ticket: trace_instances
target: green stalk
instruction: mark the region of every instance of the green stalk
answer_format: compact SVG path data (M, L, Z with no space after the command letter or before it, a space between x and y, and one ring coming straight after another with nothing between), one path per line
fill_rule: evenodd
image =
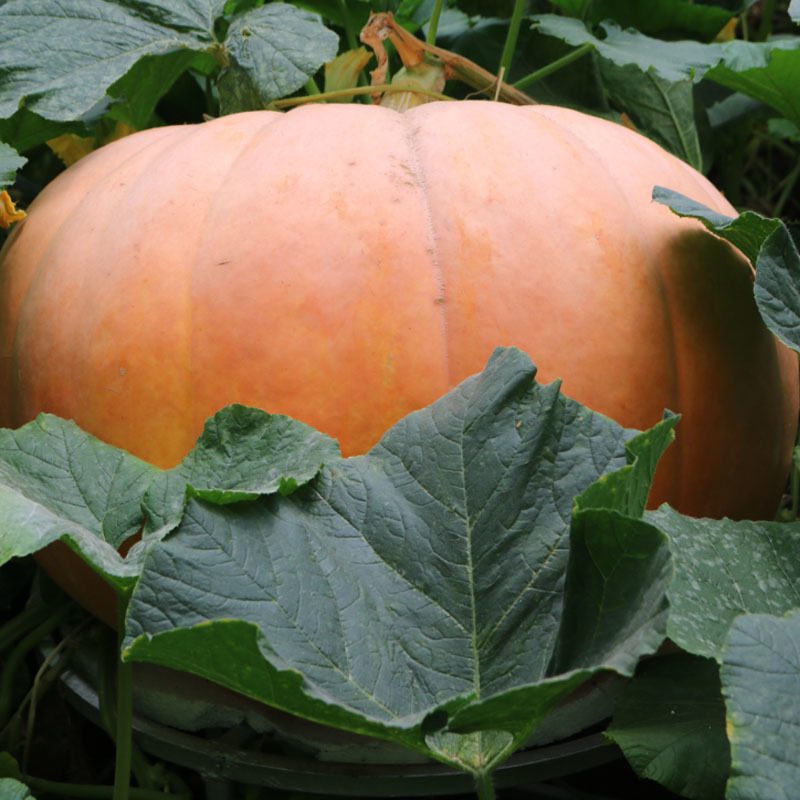
M122 648L125 626L125 617L130 596L119 593L118 598L118 616L117 631L118 637L117 660L117 691L116 752L113 800L127 800L131 797L130 782L131 768L133 699L132 663L122 661Z
M347 0L339 0L339 4L344 20L345 33L349 51L350 50L356 50L359 46L358 39L354 30L351 17L348 9Z
M56 606L36 603L29 606L10 620L0 628L0 653L12 646L18 640L31 630L49 618L54 613Z
M504 79L509 74L516 47L525 5L525 0L515 0L515 4L513 10L509 28L502 53L499 66L499 72Z
M310 77L306 83L304 87L306 91L309 96L317 95L321 94L319 87L313 77Z
M592 50L595 47L590 43L585 43L573 51L542 68L521 79L513 84L514 87L521 90L534 83L567 66Z
M436 38L438 30L438 26L441 14L444 4L444 0L436 0L432 14L428 24L428 30L426 38L427 45L435 45Z
M770 36L772 32L772 23L776 4L776 0L765 0L762 10L762 15L758 31L755 39L762 42L767 40Z
M9 655L4 666L0 680L0 730L5 727L10 717L13 694L14 679L18 670L27 656L41 641L45 637L56 628L72 608L71 604L66 604L51 612L51 616L28 633L14 648Z
M478 800L496 800L496 796L491 772L485 771L481 771L475 774L475 785Z
M775 217L780 217L783 213L783 209L793 190L800 176L800 161L799 161L785 179L778 199L773 206L772 212Z

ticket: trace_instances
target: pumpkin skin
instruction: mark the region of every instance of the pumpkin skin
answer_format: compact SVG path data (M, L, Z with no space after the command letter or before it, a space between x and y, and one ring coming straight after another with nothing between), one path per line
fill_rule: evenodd
M199 125L145 130L102 148L71 167L42 192L0 254L0 424L15 428L45 410L74 420L86 430L163 468L177 464L192 446L208 416L233 401L296 417L339 439L344 455L366 452L398 418L429 403L484 366L495 346L517 346L531 355L542 382L563 378L563 392L625 425L645 429L660 420L665 408L682 413L677 439L659 466L650 505L666 501L691 516L770 518L774 512L789 465L798 412L797 358L768 332L754 307L752 268L740 253L693 220L681 219L650 199L654 185L668 186L726 215L736 212L703 176L644 137L619 125L561 108L462 102L426 104L404 114L378 107L333 104L232 115Z

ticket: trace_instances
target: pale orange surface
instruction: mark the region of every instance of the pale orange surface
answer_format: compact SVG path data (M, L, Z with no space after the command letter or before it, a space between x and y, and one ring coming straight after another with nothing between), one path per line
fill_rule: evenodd
M558 108L477 102L431 103L402 114L380 107L332 104L228 116L201 125L151 129L106 146L77 163L43 192L14 233L0 258L0 423L16 428L43 410L74 419L88 431L164 468L175 464L189 451L208 416L233 401L292 415L338 438L346 455L367 451L398 418L431 402L484 365L495 347L515 345L530 354L544 382L561 377L565 393L629 426L650 427L669 409L683 413L676 440L659 471L651 504L666 501L696 516L771 516L789 464L798 410L796 357L767 333L753 303L751 266L731 246L651 200L654 184L674 189L726 214L736 213L705 178L643 137L619 125Z

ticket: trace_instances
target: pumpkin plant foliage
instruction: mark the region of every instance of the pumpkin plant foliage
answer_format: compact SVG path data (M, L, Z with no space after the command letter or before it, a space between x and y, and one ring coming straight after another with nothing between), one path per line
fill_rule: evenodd
M401 422L366 456L343 460L333 440L293 420L238 406L220 411L182 464L165 472L93 438L71 423L45 415L17 431L0 431L0 561L34 552L62 538L129 604L124 655L196 672L244 694L329 725L390 739L477 775L490 772L527 738L549 709L589 677L606 669L632 677L609 732L637 771L688 797L782 797L798 784L798 709L782 700L799 686L798 524L693 520L667 508L643 512L652 473L677 421L673 416L643 435L623 428L534 382L532 365L515 350L496 353L486 370L429 408ZM0 134L14 149L0 144L0 188L11 183L28 149L63 131L86 133L103 117L141 128L152 126L157 102L186 71L209 80L223 113L262 106L299 89L336 51L336 37L317 17L292 5L193 0L6 0L0 11ZM748 95L798 124L797 39L706 44L726 20L747 8L653 0L644 15L636 4L593 2L586 22L547 16L531 18L536 37L594 48L593 73L614 107L626 107L638 128L699 169L708 167L694 88L702 80ZM661 188L653 196L741 249L756 268L756 300L767 325L785 344L800 350L800 258L785 225L748 213L730 219ZM666 12L678 14L688 42L656 42ZM667 636L686 652L645 662ZM142 528L145 536L123 558L118 544ZM555 4L578 18L586 4L563 0ZM27 791L0 779L0 791ZM796 0L788 12L800 19Z
M51 541L58 524L44 528L33 513L26 528L24 510L47 508L48 519L61 517L63 534L91 565L108 578L110 551L94 512L78 534L70 510L81 490L57 500L66 487L107 475L101 506L140 506L149 531L122 563L138 575L128 608L124 656L194 672L252 697L316 721L393 740L476 773L490 771L521 745L554 705L600 669L631 674L639 657L658 649L667 629L665 591L672 573L665 537L640 518L658 454L671 442L674 415L642 436L560 395L558 383L540 387L529 359L517 350L499 350L484 370L432 405L403 419L366 455L341 460L320 436L292 468L272 467L289 448L296 455L306 427L278 419L279 434L266 446L271 419L250 409L228 408L211 421L197 448L172 474L159 472L49 416L16 431L5 457L55 462L51 437L71 442L72 481L55 463L33 487L18 476L27 470L6 468L2 511L15 513L27 553ZM110 580L122 595L130 594L130 582ZM111 484L123 495L109 502ZM572 499L585 492L574 516ZM112 480L127 469L134 479ZM282 478L264 479L265 468Z

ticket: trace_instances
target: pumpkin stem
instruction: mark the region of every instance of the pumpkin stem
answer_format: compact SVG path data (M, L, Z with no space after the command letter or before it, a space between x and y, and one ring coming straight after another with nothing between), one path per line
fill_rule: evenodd
M488 95L516 105L535 104L535 100L520 90L500 80L496 76L464 57L447 50L422 41L396 23L391 12L372 14L361 32L361 41L373 49L378 63L376 69L371 72L372 85L385 84L388 64L388 56L383 43L386 38L391 39L405 67L397 73L397 80L428 89L447 79L455 78ZM373 94L373 102L383 104L380 93Z

